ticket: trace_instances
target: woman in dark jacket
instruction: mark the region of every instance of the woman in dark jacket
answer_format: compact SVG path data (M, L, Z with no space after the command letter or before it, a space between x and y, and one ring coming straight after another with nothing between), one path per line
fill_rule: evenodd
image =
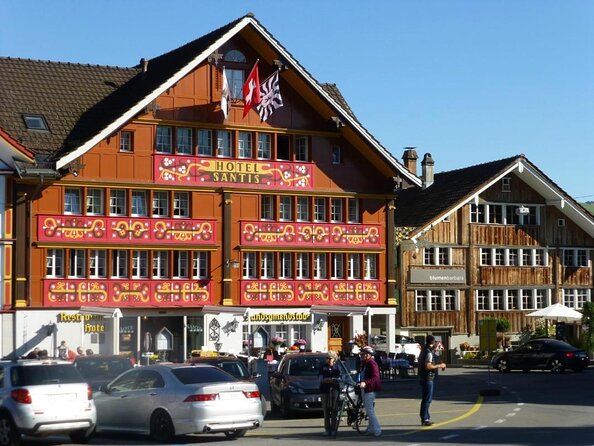
M373 357L375 352L371 346L366 346L361 349L360 353L362 360L362 364L361 379L360 383L365 410L369 419L369 426L367 434L377 436L381 436L381 427L378 419L375 413L375 409L374 405L376 392L381 390L381 385L379 369L378 365Z

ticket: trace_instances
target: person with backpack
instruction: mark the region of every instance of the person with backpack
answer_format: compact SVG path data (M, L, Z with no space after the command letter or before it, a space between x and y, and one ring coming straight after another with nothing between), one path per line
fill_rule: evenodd
M434 351L436 343L435 337L431 335L427 335L424 348L418 359L419 365L419 369L418 373L422 390L422 396L420 408L421 425L426 426L430 426L434 424L430 417L429 408L432 401L434 388L434 382L439 369L445 370L446 366L445 363L434 364Z

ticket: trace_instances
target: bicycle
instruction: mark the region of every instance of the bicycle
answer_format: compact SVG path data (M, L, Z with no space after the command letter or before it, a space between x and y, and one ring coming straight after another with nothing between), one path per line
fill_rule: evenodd
M368 426L368 418L361 395L361 390L359 385L345 382L340 379L336 379L333 384L330 394L332 395L331 401L333 401L331 408L331 421L330 434L334 437L336 437L341 420L345 414L347 425L357 430L358 434L363 434L367 432ZM354 392L355 398L351 396Z

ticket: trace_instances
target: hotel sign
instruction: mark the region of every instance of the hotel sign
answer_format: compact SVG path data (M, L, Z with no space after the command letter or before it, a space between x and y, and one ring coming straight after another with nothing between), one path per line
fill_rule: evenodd
M448 269L437 269L415 268L411 268L410 273L410 283L419 284L417 283L434 284L466 284L466 271L464 268Z

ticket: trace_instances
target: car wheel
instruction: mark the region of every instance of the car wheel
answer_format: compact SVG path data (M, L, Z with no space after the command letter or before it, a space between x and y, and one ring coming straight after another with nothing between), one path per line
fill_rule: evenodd
M549 364L549 369L554 373L563 373L565 368L562 360L558 358L552 358Z
M152 415L150 421L150 435L155 441L163 443L167 443L175 437L175 429L172 421L168 413L163 410L156 410Z
M9 415L5 414L0 414L0 446L17 446L20 442L20 435L17 430Z
M85 444L89 442L94 432L94 428L88 428L90 429L75 430L77 431L70 432L69 436L72 442L76 444Z
M501 358L497 361L496 368L501 372L506 373L511 371L508 360L504 357L505 358Z
M229 439L237 438L245 436L247 430L234 430L230 431L224 432L225 436Z

